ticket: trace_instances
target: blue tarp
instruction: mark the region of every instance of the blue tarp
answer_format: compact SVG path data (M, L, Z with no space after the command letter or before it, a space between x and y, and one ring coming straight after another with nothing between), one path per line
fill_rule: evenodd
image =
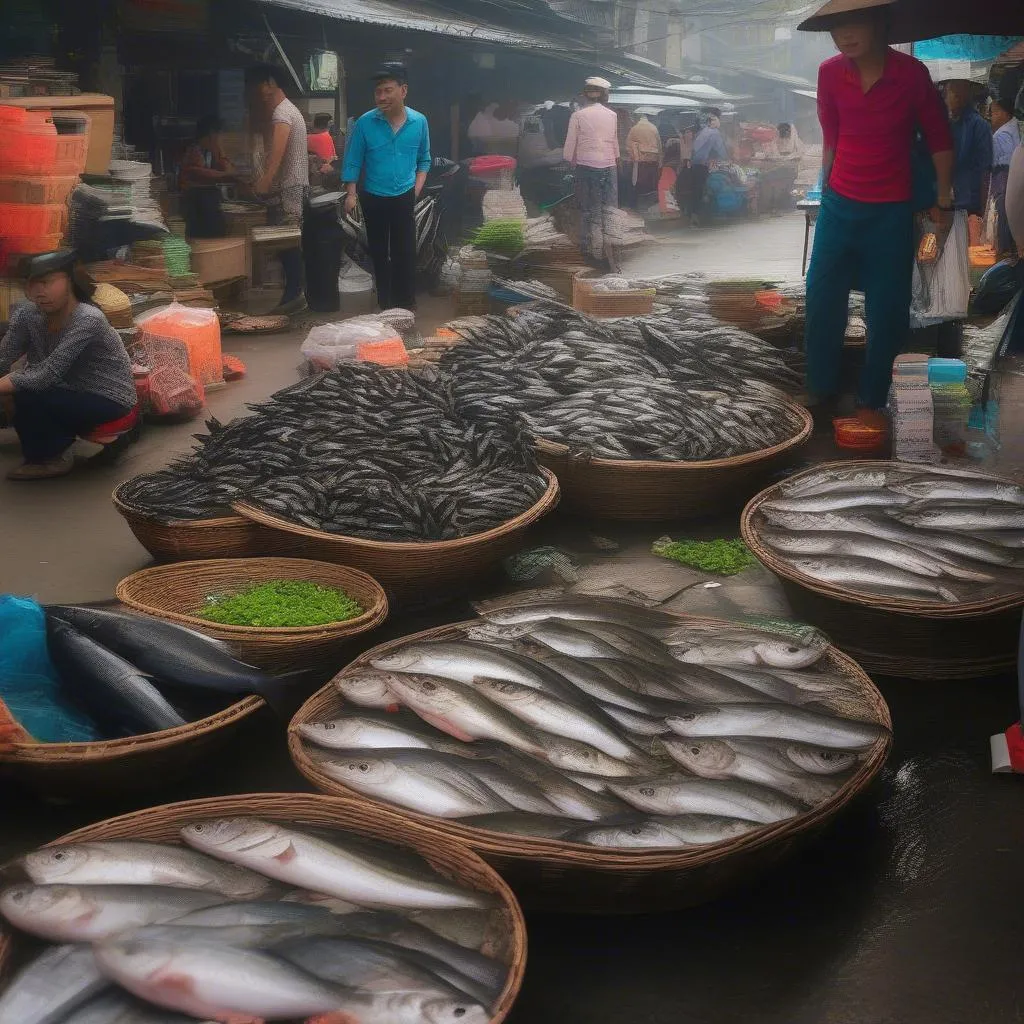
M922 60L950 60L980 62L992 61L1024 38L1019 36L965 35L949 35L919 42L914 45L914 55Z

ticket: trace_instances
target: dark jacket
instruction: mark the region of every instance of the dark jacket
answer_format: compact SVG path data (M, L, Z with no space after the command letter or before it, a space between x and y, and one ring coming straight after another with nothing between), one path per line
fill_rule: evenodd
M951 123L956 158L953 183L955 207L972 213L983 214L993 159L993 148L991 128L972 105Z

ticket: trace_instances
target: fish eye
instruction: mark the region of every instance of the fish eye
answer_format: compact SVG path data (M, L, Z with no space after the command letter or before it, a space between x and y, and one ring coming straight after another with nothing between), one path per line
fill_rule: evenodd
M791 654L795 654L800 652L800 647L791 646L787 648L787 652Z
M694 713L684 713L679 716L679 718L684 721L695 721L698 716Z
M460 1018L466 1014L466 1009L463 1007L457 1007L453 1012L453 1017Z
M631 835L638 836L642 835L642 829L638 827L632 827L629 831Z
M53 859L56 861L60 861L64 859L66 855L62 852L58 851L53 854Z
M690 748L691 754L695 755L699 755L702 749L698 746L694 746Z
M202 833L204 830L204 826L201 824L194 824L192 827L194 832L198 833Z
M359 766L359 771L366 773L369 769L369 765L366 763L361 763Z
M647 787L643 787L638 790L642 795L649 796L654 796L655 792L654 788Z
M433 692L437 689L436 685L430 682L425 681L422 685L422 689L426 692Z
M326 730L333 730L336 728L336 724L332 722L326 723L322 727Z

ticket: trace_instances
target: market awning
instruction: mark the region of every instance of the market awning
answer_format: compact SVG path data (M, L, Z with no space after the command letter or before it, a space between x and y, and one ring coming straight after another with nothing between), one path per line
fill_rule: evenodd
M691 110L698 110L703 105L698 101L668 93L613 90L610 95L609 101L611 105L630 107L643 106L656 107L660 109Z
M268 5L306 12L340 20L481 41L493 44L542 50L566 49L567 40L552 35L532 34L484 22L468 16L420 3L408 6L387 0L260 0Z
M794 89L790 91L794 94L816 102L817 100L817 91L808 89Z
M988 80L992 61L944 60L924 60L925 65L928 69L932 79L936 84L956 80L968 81L978 84L985 84Z

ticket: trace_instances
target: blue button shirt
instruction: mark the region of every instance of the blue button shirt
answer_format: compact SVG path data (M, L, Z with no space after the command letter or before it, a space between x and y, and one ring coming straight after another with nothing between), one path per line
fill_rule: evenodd
M426 118L420 113L407 106L405 124L395 133L389 121L379 110L372 110L359 118L346 146L342 178L346 182L357 182L363 177L363 188L373 196L392 197L403 195L414 187L417 172L427 172L431 166L429 130Z
M952 120L951 125L955 149L955 166L953 180L954 201L956 208L979 214L983 213L983 197L987 180L993 164L993 146L991 128L974 107L969 107L961 116Z

